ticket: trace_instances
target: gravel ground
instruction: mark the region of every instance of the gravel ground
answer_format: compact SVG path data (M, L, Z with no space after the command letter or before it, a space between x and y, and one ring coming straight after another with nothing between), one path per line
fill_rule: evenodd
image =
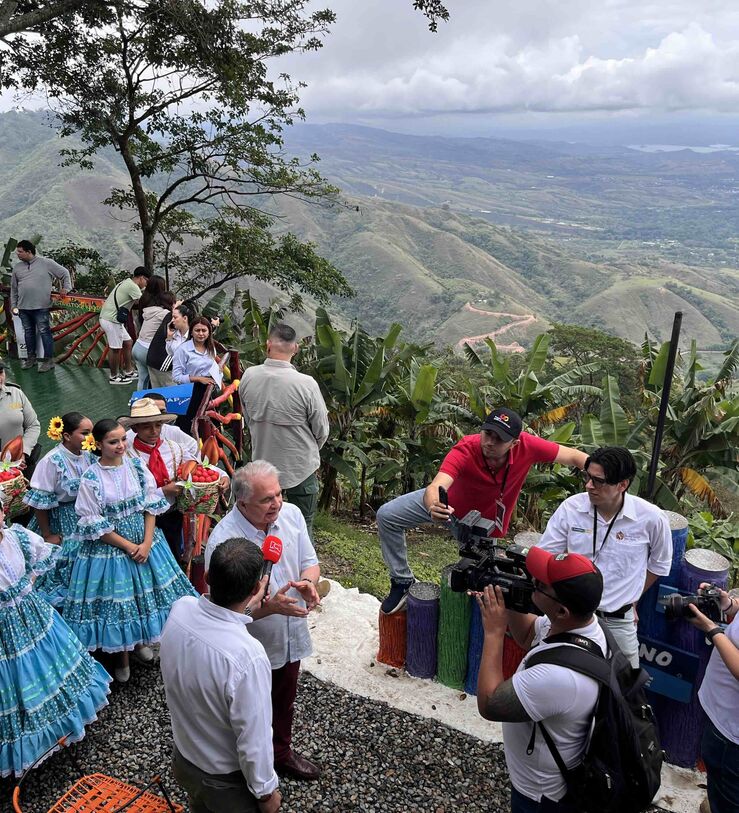
M489 813L509 809L509 792L502 747L484 743L443 725L352 694L304 673L301 677L294 728L296 749L323 765L323 775L316 784L281 780L284 813L361 811L365 813L450 813L456 811ZM159 669L132 663L132 677L127 687L113 686L110 703L73 752L87 773L99 772L129 780L147 780L153 773L162 773L168 791L187 809L186 800L169 773L171 734ZM65 754L56 754L28 777L22 800L24 813L44 813L73 782L76 777ZM0 811L11 810L12 781L0 779Z

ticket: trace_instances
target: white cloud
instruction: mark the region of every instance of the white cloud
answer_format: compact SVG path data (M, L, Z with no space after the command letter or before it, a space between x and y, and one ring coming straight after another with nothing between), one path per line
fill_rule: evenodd
M526 111L556 112L702 110L729 112L739 108L739 10L732 1L704 0L698 4L684 0L640 3L635 0L520 0L514 5L503 0L448 0L451 19L435 36L426 30L424 18L412 10L411 0L378 0L372 3L340 0L330 4L339 13L339 22L319 53L290 57L288 67L295 77L309 81L300 98L310 117L339 117L343 119L400 116L426 116L462 112L488 113Z

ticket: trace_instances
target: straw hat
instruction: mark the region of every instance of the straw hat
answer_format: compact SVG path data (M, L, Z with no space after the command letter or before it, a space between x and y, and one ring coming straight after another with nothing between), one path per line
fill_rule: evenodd
M149 398L142 398L132 402L130 410L130 416L122 416L117 419L120 424L127 428L140 423L150 423L155 421L159 421L169 423L174 422L177 418L176 414L165 413L161 413L155 401Z

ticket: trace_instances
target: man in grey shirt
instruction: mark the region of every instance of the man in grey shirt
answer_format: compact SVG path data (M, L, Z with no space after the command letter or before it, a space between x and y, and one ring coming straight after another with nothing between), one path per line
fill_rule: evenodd
M71 278L68 270L51 259L36 255L35 245L27 240L20 240L17 245L16 252L20 262L14 266L11 279L11 306L13 313L19 315L23 326L27 356L21 365L23 369L28 369L36 365L36 332L40 335L43 344L44 356L38 367L39 372L50 371L54 365L53 339L49 319L52 286L54 279L60 280L62 295L71 288Z
M252 459L267 460L279 470L283 492L287 499L299 508L305 519L311 539L313 522L317 508L319 487L315 472L320 464L320 449L326 441L329 431L327 409L317 383L313 378L297 371L290 361L299 350L294 329L285 324L275 324L270 331L267 342L267 358L263 364L249 368L244 373L238 390L252 442Z

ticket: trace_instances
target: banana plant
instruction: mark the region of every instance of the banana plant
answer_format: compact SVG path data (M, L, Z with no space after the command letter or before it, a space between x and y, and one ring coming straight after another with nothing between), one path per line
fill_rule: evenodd
M583 378L601 369L599 362L584 363L542 384L539 379L545 365L551 337L545 333L537 337L526 357L526 365L514 379L511 373L510 357L502 357L493 341L488 338L485 342L491 353L487 360L468 344L464 346L466 358L473 367L487 368L487 379L480 387L471 383L468 392L472 411L481 419L493 408L504 405L516 410L523 418L529 418L529 422L536 419L540 413L549 412L551 422L565 418L570 410L574 409L581 399L588 397L598 398L602 395L600 388L587 384L581 383ZM554 409L564 409L564 412L554 413Z
M350 458L357 458L359 447L354 438L356 426L365 411L384 396L393 382L393 374L418 351L415 346L398 343L401 326L397 323L392 325L384 337L372 338L356 323L350 336L334 327L325 309L318 307L316 314L315 365L312 372L322 389L328 408L332 433L322 450L323 476L323 488L319 502L321 508L326 509L331 501L339 472L355 486L359 485L357 471Z

